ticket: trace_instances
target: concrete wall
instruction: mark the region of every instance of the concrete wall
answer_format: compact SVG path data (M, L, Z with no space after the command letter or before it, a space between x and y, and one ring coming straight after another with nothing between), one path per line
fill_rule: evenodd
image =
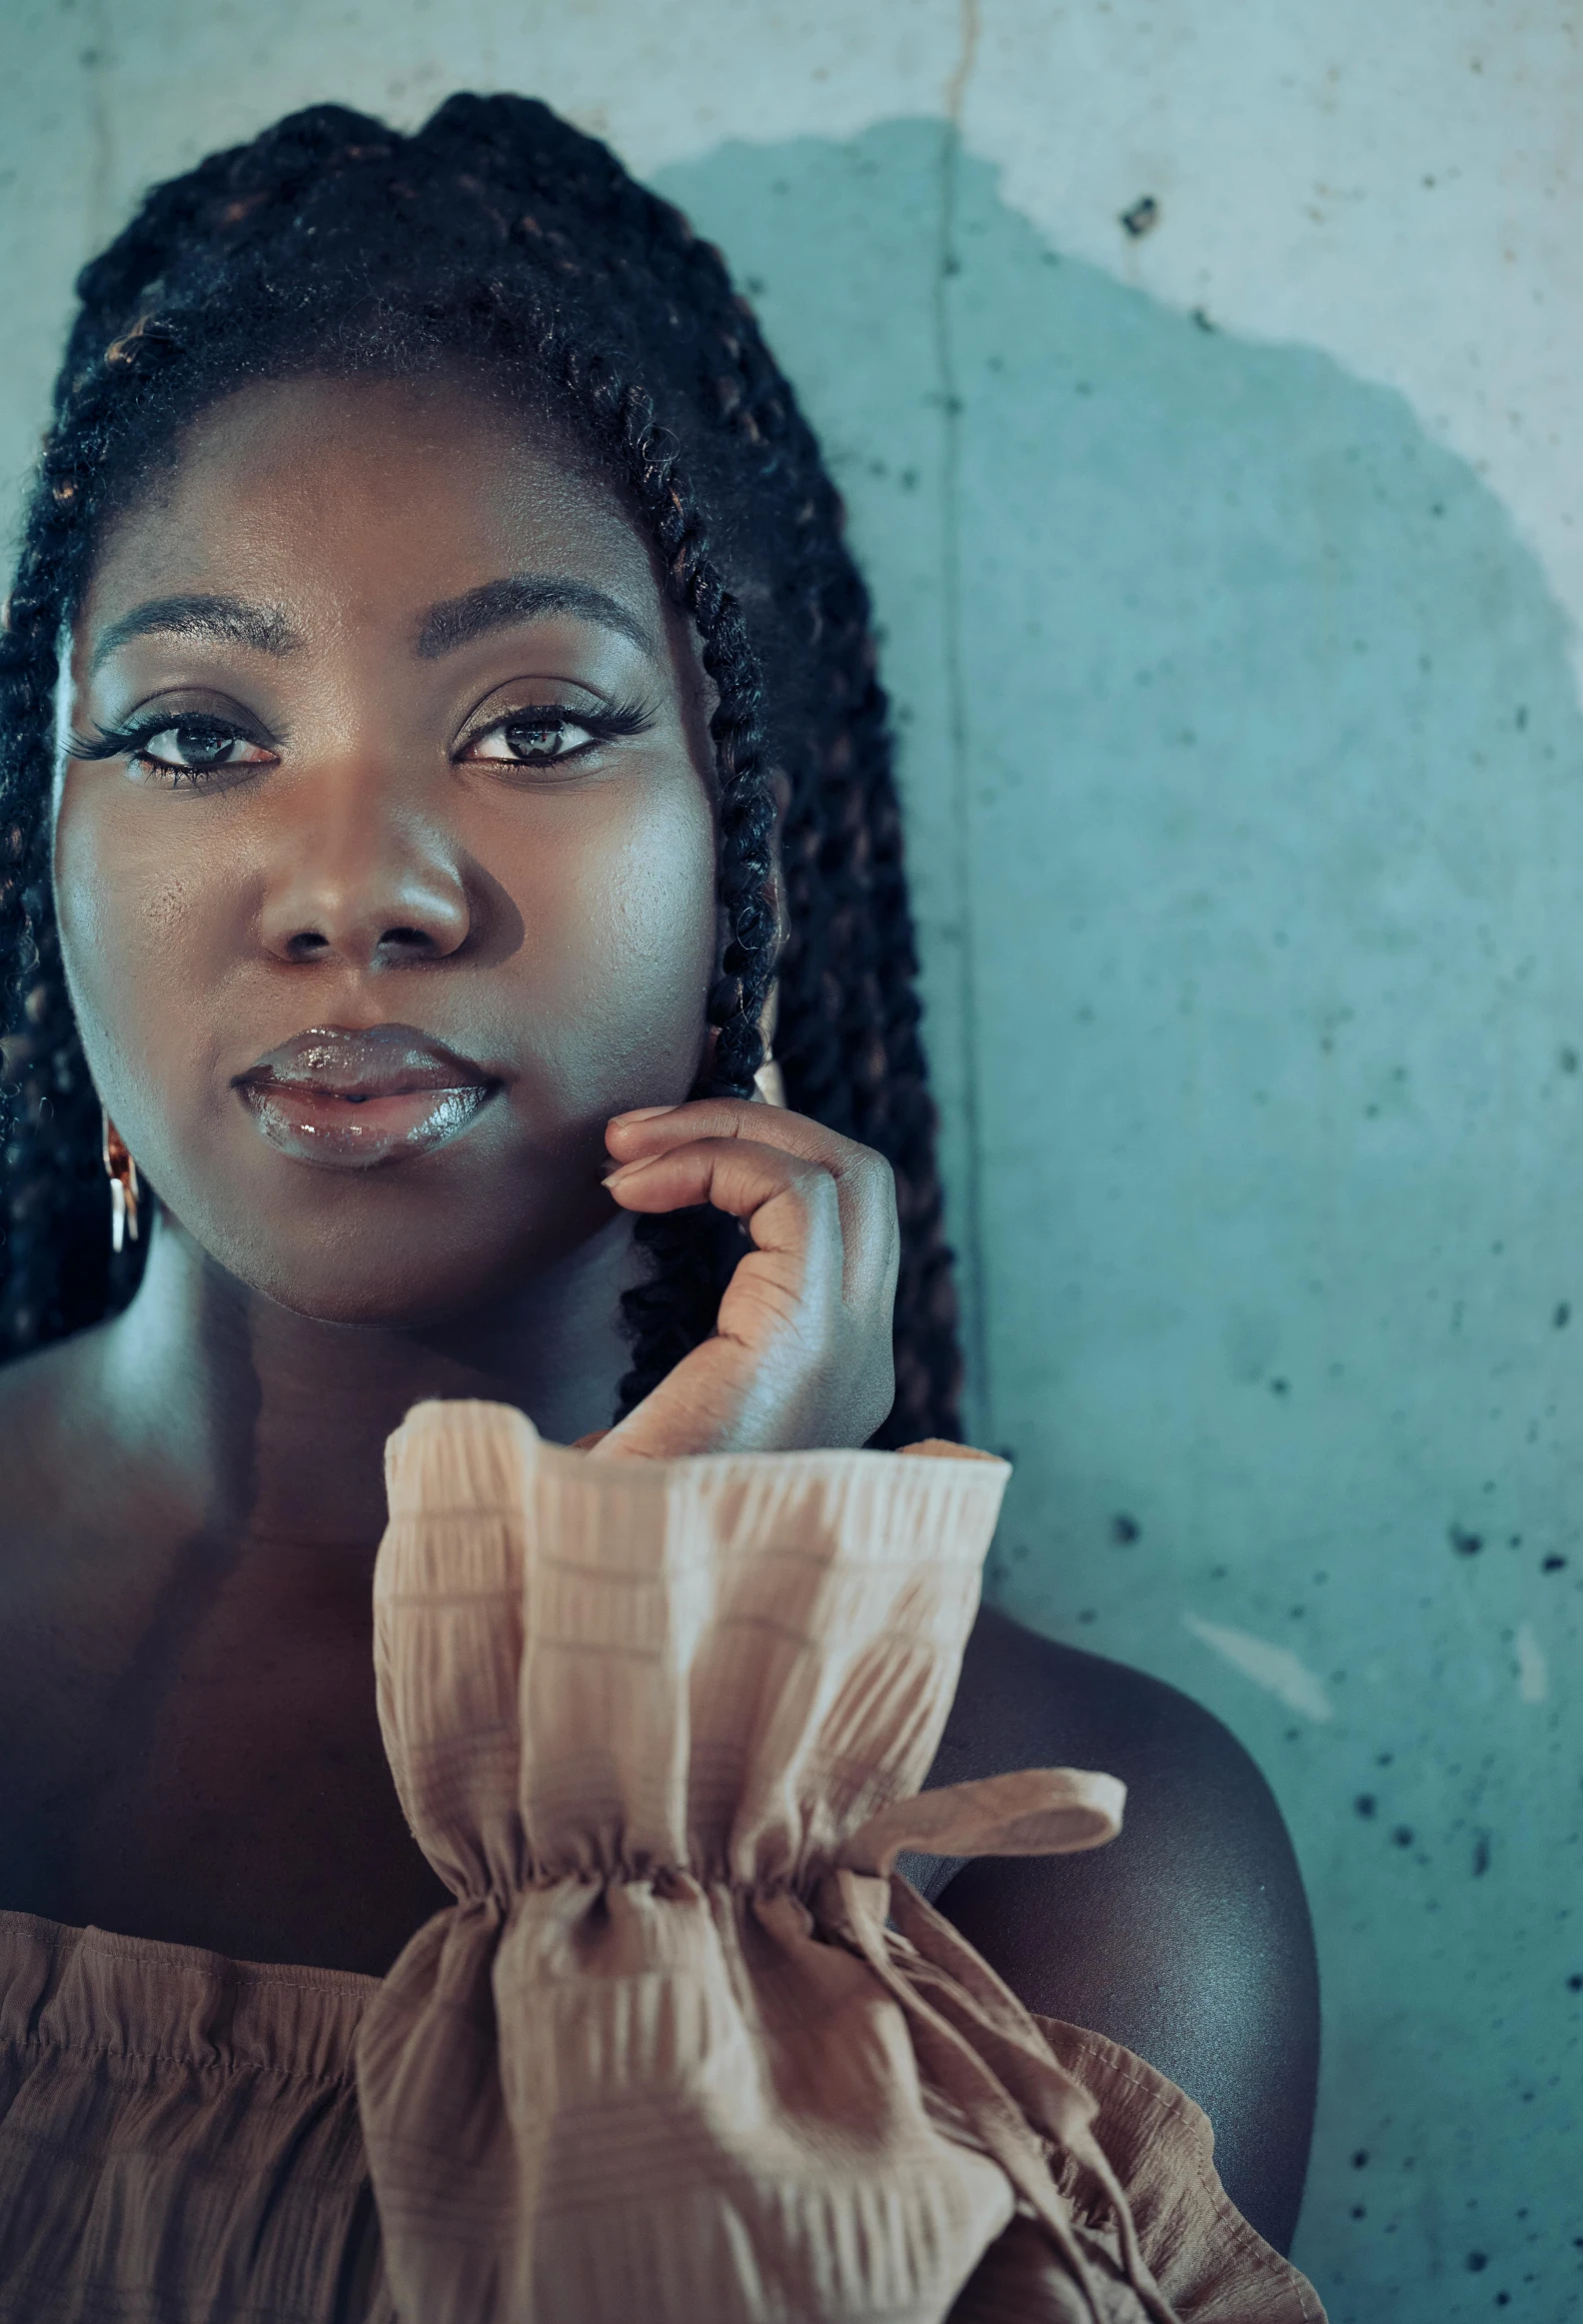
M1549 2324L1580 2311L1577 2108L1583 1964L1578 1833L1583 1331L1583 728L1575 671L1583 566L1570 400L1583 323L1570 159L1583 118L1574 14L1561 0L1333 0L1322 10L1230 0L813 1L773 11L741 0L226 5L226 0L9 0L0 32L0 278L10 325L0 413L0 481L26 465L75 265L151 178L305 100L331 95L412 120L454 85L532 89L610 137L728 248L826 439L878 597L898 715L955 1234L963 1259L976 1431L1018 1458L992 1586L1029 1621L1159 1671L1214 1705L1266 1766L1295 1829L1319 1923L1329 2026L1318 2148L1298 2251L1340 2324L1448 2324L1502 2307ZM1119 220L1146 195L1156 220L1136 237Z

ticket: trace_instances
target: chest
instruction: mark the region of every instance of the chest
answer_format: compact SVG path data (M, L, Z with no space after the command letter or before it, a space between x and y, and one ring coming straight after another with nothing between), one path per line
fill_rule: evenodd
M247 1556L210 1550L168 1560L155 1585L136 1585L137 1561L129 1556L109 1585L73 1587L69 1560L58 1567L53 1586L9 1590L0 1612L0 1904L68 1922L210 1948L234 1956L383 1972L418 1925L450 1898L406 1830L377 1724L367 1572L319 1573L294 1591Z

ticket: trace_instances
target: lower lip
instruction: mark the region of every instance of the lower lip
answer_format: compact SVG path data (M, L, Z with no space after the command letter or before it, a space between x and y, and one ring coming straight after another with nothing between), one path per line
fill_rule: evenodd
M313 1089L280 1084L241 1085L239 1093L266 1141L289 1158L325 1167L359 1169L414 1158L442 1146L469 1128L495 1093L495 1085L470 1085L353 1099Z

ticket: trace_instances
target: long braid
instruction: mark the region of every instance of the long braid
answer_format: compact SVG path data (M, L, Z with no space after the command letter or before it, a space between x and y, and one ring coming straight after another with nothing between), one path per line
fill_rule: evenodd
M124 235L87 270L0 655L0 963L9 964L7 1241L1 1326L12 1349L42 1343L120 1301L132 1283L107 1277L94 1194L95 1105L61 977L48 877L49 708L60 625L74 610L104 490L206 398L273 366L416 366L447 355L533 374L559 414L601 452L656 544L671 595L692 621L713 688L723 952L710 1001L709 1089L745 1096L760 1062L763 1006L779 971L781 1055L792 1103L879 1148L895 1168L904 1239L896 1318L897 1402L880 1440L953 1429L956 1356L887 731L863 586L840 539L840 509L807 426L719 256L673 208L638 186L605 149L527 99L455 97L411 140L339 107L313 108L155 191ZM626 1301L635 1357L622 1391L628 1405L708 1331L740 1238L707 1210L639 1222L653 1276ZM779 963L780 879L792 932ZM788 790L777 863L775 785ZM180 385L159 417L159 375Z
M614 382L601 382L593 391L596 401L620 402L629 481L661 544L670 591L692 616L701 640L703 666L718 695L710 727L717 763L720 899L727 935L708 1010L716 1035L709 1086L712 1094L749 1097L764 1054L759 1024L774 973L777 918L770 895L774 812L760 743L761 680L757 661L736 603L712 569L703 521L681 486L678 461L641 390L620 395ZM620 1384L618 1413L629 1411L712 1329L722 1291L743 1244L729 1221L709 1208L639 1219L635 1235L651 1262L651 1276L624 1294L624 1308L633 1344L633 1363Z
M0 958L5 968L0 1004L11 1033L5 1042L5 1269L0 1321L6 1344L19 1351L65 1333L131 1295L140 1267L134 1252L113 1264L103 1231L103 1190L97 1167L97 1104L65 987L51 893L50 850L51 743L60 636L92 528L97 460L112 412L171 352L161 333L148 332L109 347L99 373L72 398L72 425L56 430L46 451L0 638Z

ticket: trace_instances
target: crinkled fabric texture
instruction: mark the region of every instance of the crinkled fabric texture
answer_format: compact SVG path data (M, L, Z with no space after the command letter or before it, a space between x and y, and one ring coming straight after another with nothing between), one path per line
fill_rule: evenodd
M1235 2213L1214 2176L1208 2122L1174 2086L1100 2036L1035 2020L890 1868L897 1849L1024 1852L1094 1844L1114 1829L1121 1795L1107 1777L1037 1772L915 1797L949 1704L1005 1470L991 1461L834 1453L624 1464L544 1447L521 1415L488 1405L423 1406L391 1443L392 1522L376 1570L377 1663L386 1743L412 1826L459 1901L416 1936L387 1980L269 1967L0 1913L0 2318L7 2324L536 2324L908 2321L1323 2324L1310 2289Z
M206 1951L60 1926L22 1913L0 1913L0 2318L7 2324L396 2324L379 2282L377 2224L356 2100L355 2031L378 1980L342 1972L238 1964Z

